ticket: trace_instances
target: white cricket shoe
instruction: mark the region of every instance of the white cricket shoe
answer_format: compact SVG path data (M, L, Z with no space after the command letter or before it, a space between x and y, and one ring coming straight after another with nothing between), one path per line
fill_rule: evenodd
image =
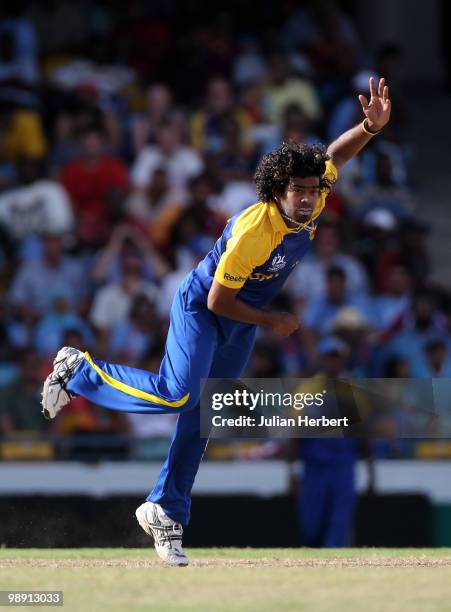
M189 561L182 548L182 539L183 529L181 524L176 522L166 515L161 506L155 503L147 501L137 508L135 514L138 522L144 531L154 539L154 546L159 557L167 564L171 566L187 566Z
M84 357L83 352L71 347L63 347L57 354L53 363L53 370L46 379L44 383L41 403L43 408L42 413L48 419L54 418L61 409L70 402L73 397L65 387Z

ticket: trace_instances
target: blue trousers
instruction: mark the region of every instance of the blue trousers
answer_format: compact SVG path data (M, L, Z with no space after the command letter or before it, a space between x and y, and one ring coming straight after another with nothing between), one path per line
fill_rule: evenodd
M240 323L214 315L206 306L206 294L194 272L184 280L173 301L165 353L158 374L93 359L88 354L67 385L68 390L75 395L80 395L101 406L122 412L157 413L175 413L179 415L177 420L168 455L155 486L146 499L158 503L173 520L186 525L190 519L191 491L208 439L200 437L200 416L199 412L200 380L204 378L235 378L240 376L247 362L254 343L256 326Z
M352 525L356 499L354 476L354 462L341 465L315 463L306 461L303 476L300 495L298 499L298 510L303 544L307 546L336 547L345 547Z

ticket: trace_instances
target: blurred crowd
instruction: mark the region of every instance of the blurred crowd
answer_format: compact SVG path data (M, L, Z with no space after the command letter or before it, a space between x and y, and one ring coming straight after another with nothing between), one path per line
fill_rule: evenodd
M173 3L156 13L143 1L113 8L101 1L63 2L20 2L0 20L0 433L7 434L26 430L49 431L39 409L40 388L59 346L71 345L104 359L156 371L163 352L172 297L182 279L212 247L227 218L256 201L252 178L260 157L285 140L327 143L362 119L357 93L367 93L369 75L383 75L389 83L394 110L391 124L356 158L343 168L310 251L273 307L295 312L301 321L301 331L278 343L262 329L246 373L248 377L311 376L319 370L324 358L340 360L340 374L355 377L451 377L450 293L431 282L427 242L430 228L416 217L417 204L411 170L415 152L408 138L410 120L404 99L401 50L389 42L370 56L351 17L335 2L284 2L268 22L268 2L254 25L244 14L241 24L233 12L219 12L203 24L179 23ZM78 397L52 427L55 434L106 433L167 436L173 425L172 418L126 415L100 410Z

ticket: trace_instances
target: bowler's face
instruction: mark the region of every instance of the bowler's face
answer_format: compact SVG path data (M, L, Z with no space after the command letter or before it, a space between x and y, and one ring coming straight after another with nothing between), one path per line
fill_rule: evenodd
M316 176L303 178L297 177L291 179L283 195L277 198L283 212L292 219L299 223L304 223L310 220L316 205L320 196L320 178Z

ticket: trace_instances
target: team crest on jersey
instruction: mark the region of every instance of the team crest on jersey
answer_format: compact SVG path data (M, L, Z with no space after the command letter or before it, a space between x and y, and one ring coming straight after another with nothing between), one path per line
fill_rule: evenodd
M286 266L285 256L277 255L273 258L271 265L271 266L268 270L268 272L276 272L282 269Z

